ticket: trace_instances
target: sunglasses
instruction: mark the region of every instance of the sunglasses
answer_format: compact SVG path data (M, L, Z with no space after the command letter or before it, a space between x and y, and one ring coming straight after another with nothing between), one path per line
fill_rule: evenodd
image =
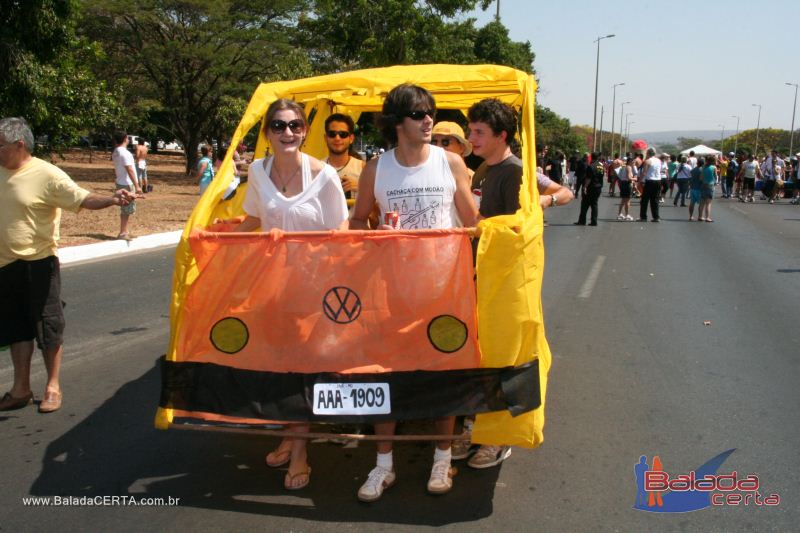
M410 118L415 121L419 121L423 120L425 116L430 116L428 117L434 118L436 113L435 109L431 110L416 110L408 112L403 116Z
M280 134L284 132L287 127L295 134L300 134L304 129L305 125L302 120L292 120L288 122L281 120L272 120L269 124L270 131L275 134Z
M432 139L430 143L430 144L435 145L440 145L443 147L448 147L451 143L450 139L446 138L440 140L436 139Z
M326 133L327 137L332 139L338 136L341 139L345 139L352 135L350 132L346 131L327 131Z

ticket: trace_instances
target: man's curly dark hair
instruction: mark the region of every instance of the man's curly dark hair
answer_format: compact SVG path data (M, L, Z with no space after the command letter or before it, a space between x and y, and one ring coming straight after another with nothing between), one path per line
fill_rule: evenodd
M499 135L503 131L507 132L506 141L509 145L514 140L517 129L517 113L513 108L497 99L491 98L482 100L470 107L467 114L469 122L481 122L489 125L495 135Z

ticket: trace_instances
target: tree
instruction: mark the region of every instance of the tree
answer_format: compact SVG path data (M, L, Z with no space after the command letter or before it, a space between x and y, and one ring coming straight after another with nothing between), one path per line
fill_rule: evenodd
M772 128L763 128L758 131L758 155L764 155L772 149L776 149L780 153L784 155L789 155L790 141L791 131ZM756 129L743 130L737 135L733 135L725 139L725 143L726 151L732 151L735 145L739 154L744 154L753 153L756 147ZM796 152L798 148L800 136L796 131L794 141L794 148Z
M703 143L703 139L699 138L685 137L677 137L677 146L681 151L698 145Z
M4 1L0 16L0 77L4 81L0 85L0 116L20 116L26 119L39 139L44 139L44 151L59 150L76 142L80 134L113 122L119 111L114 95L84 66L95 59L99 51L93 45L75 36L76 5L74 0L30 0L26 1Z
M383 0L379 2L360 0L318 0L313 3L312 15L303 17L300 23L304 44L308 49L312 63L319 72L330 72L404 64L445 63L467 64L475 62L474 44L476 36L473 18L463 22L450 20L457 15L474 8L477 0Z
M108 59L95 67L125 89L126 107L137 110L144 100L156 101L160 106L152 112L166 119L167 125L159 125L170 130L184 145L187 158L186 173L193 171L197 158L196 148L200 140L220 131L220 123L226 122L230 104L247 98L259 82L308 76L311 70L305 54L293 44L296 21L308 6L306 0L138 0L133 10L130 0L86 0L85 33L103 44Z
M586 151L586 141L577 133L572 128L569 120L560 116L548 108L537 104L535 111L535 119L536 141L537 149L540 151L547 147L548 153L552 154L557 151L562 151L568 156L576 151Z
M509 66L533 74L534 70L533 63L536 56L531 49L530 42L514 42L509 37L508 30L500 21L492 21L478 31L475 43L475 55L482 62Z

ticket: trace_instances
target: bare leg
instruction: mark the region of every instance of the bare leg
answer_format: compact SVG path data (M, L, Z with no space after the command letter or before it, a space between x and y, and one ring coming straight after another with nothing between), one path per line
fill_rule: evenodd
M396 426L396 422L393 421L377 423L374 425L375 435L382 435L391 436L395 434ZM379 441L377 444L377 452L383 454L392 452L393 447L393 441ZM452 433L452 425L449 433Z
M12 343L10 348L14 372L14 380L12 388L10 392L13 397L20 398L27 396L31 392L30 381L30 368L34 345L32 341L21 341L23 342Z
M435 420L435 427L437 434L444 435L452 435L455 427L455 417L446 417ZM441 450L449 450L453 441L437 441L437 448Z
M290 463L285 481L287 488L295 488L304 485L308 482L308 477L310 474L307 458L307 439L299 438L291 439L291 458ZM289 429L295 433L308 433L310 429L310 424L293 424Z
M127 234L128 230L128 223L130 215L126 214L121 214L120 217L120 235L124 235Z
M46 391L55 392L60 392L60 370L62 355L62 346L60 345L54 348L48 348L43 351L43 357L48 376Z

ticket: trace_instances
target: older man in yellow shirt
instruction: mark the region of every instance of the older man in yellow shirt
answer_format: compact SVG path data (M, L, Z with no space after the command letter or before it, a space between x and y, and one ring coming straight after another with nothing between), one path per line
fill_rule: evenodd
M34 338L42 351L48 376L45 393L39 406L39 412L51 412L60 409L62 400L59 378L63 339L64 319L60 294L60 274L57 249L61 208L76 212L83 208L95 210L117 205L127 205L135 196L126 190L118 190L111 196L100 195L80 188L62 170L32 155L35 140L27 123L22 118L2 118L0 122L0 345L10 345L14 374L13 387L0 400L0 411L22 408L34 402L30 384L30 370Z

